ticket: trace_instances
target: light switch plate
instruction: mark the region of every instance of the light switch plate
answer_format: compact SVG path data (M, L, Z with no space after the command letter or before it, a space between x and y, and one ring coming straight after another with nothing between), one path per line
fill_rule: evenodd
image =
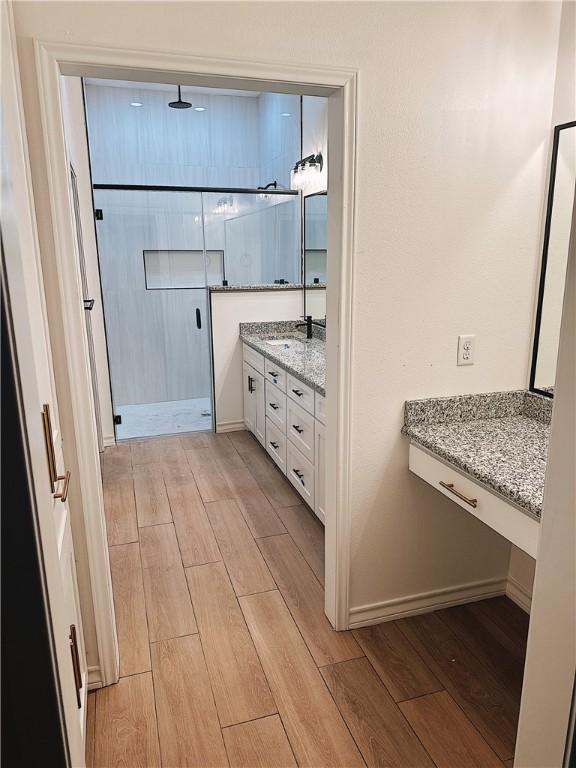
M459 335L458 341L457 366L474 365L475 343L476 335Z

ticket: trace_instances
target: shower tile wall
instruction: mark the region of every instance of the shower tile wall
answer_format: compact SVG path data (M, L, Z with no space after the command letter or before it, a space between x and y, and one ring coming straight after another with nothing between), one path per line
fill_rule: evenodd
M276 179L289 188L289 170L300 157L300 96L261 93L245 91L238 95L215 95L183 88L183 98L192 102L194 106L205 106L206 111L168 109L167 103L176 97L176 86L158 86L162 89L102 85L102 81L87 80L86 98L91 150L93 183L231 187L255 188ZM131 102L141 102L141 107L130 107Z
M97 226L112 388L115 406L206 398L211 393L205 290L146 290L143 250L202 250L202 216L204 213L206 249L225 251L228 282L241 284L299 279L299 199L260 199L256 196L235 196L234 211L215 213L221 193L204 194L204 211L200 193L162 193L95 190L95 207L103 209L104 219ZM300 98L296 96L231 92L221 95L183 88L183 97L206 111L168 109L167 103L177 95L175 86L154 87L86 81L86 100L93 183L100 184L238 187L254 188L275 180L288 188L290 168L300 156ZM202 306L203 329L197 329L195 309ZM142 107L133 107L130 102L140 102Z

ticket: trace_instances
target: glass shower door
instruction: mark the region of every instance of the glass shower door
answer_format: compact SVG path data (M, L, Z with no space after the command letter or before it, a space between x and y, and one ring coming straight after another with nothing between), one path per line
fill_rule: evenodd
M223 253L216 248L207 253L205 248L201 193L95 189L94 194L95 208L102 210L102 219L97 221L98 246L112 394L117 439L143 437L213 429L212 382L212 358L210 344L207 287L209 282L221 284L223 277Z

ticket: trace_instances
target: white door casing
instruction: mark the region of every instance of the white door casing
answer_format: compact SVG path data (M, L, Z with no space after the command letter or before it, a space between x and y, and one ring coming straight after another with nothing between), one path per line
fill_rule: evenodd
M87 673L77 587L75 561L68 503L57 495L63 495L65 482L62 478L53 484L50 477L42 415L44 404L50 407L52 431L49 437L52 441L57 472L64 479L65 475L54 380L29 169L11 7L2 2L2 84L1 123L2 146L0 222L3 246L3 277L7 291L15 345L15 356L21 391L21 406L30 460L29 467L31 490L36 505L37 525L45 576L65 725L71 764L78 767L84 764L84 738ZM71 627L75 628L78 656L70 645ZM79 680L75 678L74 660L79 662Z
M349 623L350 524L351 525L350 415L353 396L351 363L354 281L353 272L357 71L352 69L279 64L275 62L199 57L155 50L134 50L34 40L38 91L32 86L30 99L37 97L42 117L44 150L46 156L54 255L62 290L62 320L70 369L78 368L82 382L76 383L71 400L80 440L81 459L89 466L89 429L85 435L80 425L83 409L77 406L91 400L87 355L79 348L85 343L66 300L78 293L59 80L61 76L103 77L212 87L240 88L328 97L328 150L331 160L329 185L328 246L331 254L328 268L327 317L331 332L327 340L326 507L330 510L326 526L325 612L335 629L346 629ZM102 562L108 557L89 542L97 618L106 611ZM93 486L90 465L82 479L86 486Z

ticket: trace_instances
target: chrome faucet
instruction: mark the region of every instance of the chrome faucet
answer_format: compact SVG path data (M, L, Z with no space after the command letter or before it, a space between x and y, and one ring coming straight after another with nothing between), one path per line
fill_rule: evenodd
M306 322L304 323L297 323L294 328L306 327L306 336L307 340L313 339L312 317L311 315L303 316Z

